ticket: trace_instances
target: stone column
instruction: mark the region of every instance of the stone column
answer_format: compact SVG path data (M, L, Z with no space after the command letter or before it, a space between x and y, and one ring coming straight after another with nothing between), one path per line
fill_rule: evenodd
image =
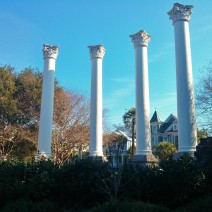
M147 155L152 153L151 148L151 133L150 129L149 106L149 93L148 70L148 54L147 50L151 35L146 33L146 32L142 30L137 33L130 36L134 44L135 54L136 76L136 156L143 155Z
M55 65L56 59L58 55L58 46L51 46L47 44L44 44L43 52L44 62L43 80L42 89L41 109L40 116L39 138L38 143L38 154L46 156L51 156L51 151L52 129L53 111L54 89L55 67Z
M91 73L91 94L90 115L90 141L89 152L90 156L103 156L102 141L102 112L103 114L102 107L102 62L105 52L105 48L101 45L97 45L93 46L88 46L90 53L90 57L92 62Z
M179 153L191 153L193 156L193 152L196 150L197 138L194 99L193 85L192 74L192 61L191 56L190 37L189 28L190 14L191 16L193 5L184 5L177 3L175 3L172 9L168 13L173 23L174 28L175 40L176 71L177 91L177 103L178 123Z

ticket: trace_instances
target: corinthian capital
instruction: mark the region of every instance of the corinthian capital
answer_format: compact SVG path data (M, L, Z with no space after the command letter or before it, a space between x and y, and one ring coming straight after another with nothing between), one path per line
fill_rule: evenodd
M168 16L169 14L171 20L173 21L173 26L177 21L181 20L190 21L190 16L192 13L192 11L193 5L184 5L177 3L175 3L173 7L168 13Z
M58 55L58 50L59 46L53 46L46 44L44 44L43 47L43 55L44 59L47 58L52 58L56 59Z
M92 46L88 46L90 54L91 61L93 58L103 58L106 50L103 46L104 45L100 44L98 45Z
M139 46L148 46L148 42L150 41L151 35L146 33L144 30L140 30L140 31L134 34L130 35L131 38L133 43L134 43L134 48L138 47Z

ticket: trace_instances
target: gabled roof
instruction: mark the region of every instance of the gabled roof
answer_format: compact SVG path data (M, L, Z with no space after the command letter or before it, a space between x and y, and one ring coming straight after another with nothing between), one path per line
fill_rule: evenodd
M157 122L162 122L159 116L156 111L155 111L150 121L150 123Z
M175 122L176 122L177 118L172 114L170 114L170 116L165 120L160 129L161 134L162 133L166 132L167 129Z

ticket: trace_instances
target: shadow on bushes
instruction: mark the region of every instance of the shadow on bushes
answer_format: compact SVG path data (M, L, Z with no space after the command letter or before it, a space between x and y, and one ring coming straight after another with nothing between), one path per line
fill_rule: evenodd
M110 203L106 203L90 210L88 211L91 212L128 212L141 212L139 211L146 212L166 212L170 211L170 210L162 206L156 205L140 202L134 202L124 201L122 202L118 202L115 204Z
M212 196L210 196L203 198L198 200L198 201L193 202L183 207L176 210L174 211L179 212L201 212L199 211L208 212L212 212Z
M8 202L8 204L0 211L5 212L51 212L61 212L65 210L62 210L55 204L51 202L45 200L38 202L34 202L30 200L27 200L22 199L12 202Z
M137 165L128 164L115 170L111 169L107 163L102 162L91 159L79 160L74 164L67 164L60 167L54 165L52 161L33 161L30 163L23 163L12 161L4 162L0 162L0 208L9 207L9 203L19 206L23 204L23 207L31 207L32 203L39 205L45 200L47 205L66 209L84 210L92 208L107 202L116 202L121 201L120 206L124 205L129 208L128 204L140 205L141 204L147 206L139 201L162 205L173 209L182 207L190 202L197 200L206 195L211 194L211 168L211 164L202 165L197 161L189 157L183 157L178 160L171 160L162 163L158 166L154 167L145 167ZM114 205L108 203L100 207L114 207ZM132 203L132 201L137 201L140 203Z

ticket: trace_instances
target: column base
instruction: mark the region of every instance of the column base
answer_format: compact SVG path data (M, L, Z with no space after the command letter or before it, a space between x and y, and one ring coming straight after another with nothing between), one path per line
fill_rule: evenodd
M103 152L93 151L95 152L89 153L90 158L91 157L103 157Z
M98 156L94 155L96 156L91 156L89 157L96 161L103 162L107 162L107 160L108 162L107 157L103 156Z
M178 153L179 152L186 152L190 153L191 152L195 152L196 150L196 146L183 146L179 147Z
M136 155L145 155L152 154L152 151L150 150L140 150L139 152L139 149L136 153Z
M178 151L178 152L174 154L173 158L174 160L178 160L180 157L184 156L188 156L194 158L195 158L195 151L190 151L188 152L184 151L186 152L180 151Z
M132 156L129 160L129 163L137 163L145 165L157 165L159 162L159 160L151 153L144 155L136 155Z
M38 151L36 155L35 154L35 159L36 161L43 160L53 160L53 158L51 154L50 153L40 152Z

